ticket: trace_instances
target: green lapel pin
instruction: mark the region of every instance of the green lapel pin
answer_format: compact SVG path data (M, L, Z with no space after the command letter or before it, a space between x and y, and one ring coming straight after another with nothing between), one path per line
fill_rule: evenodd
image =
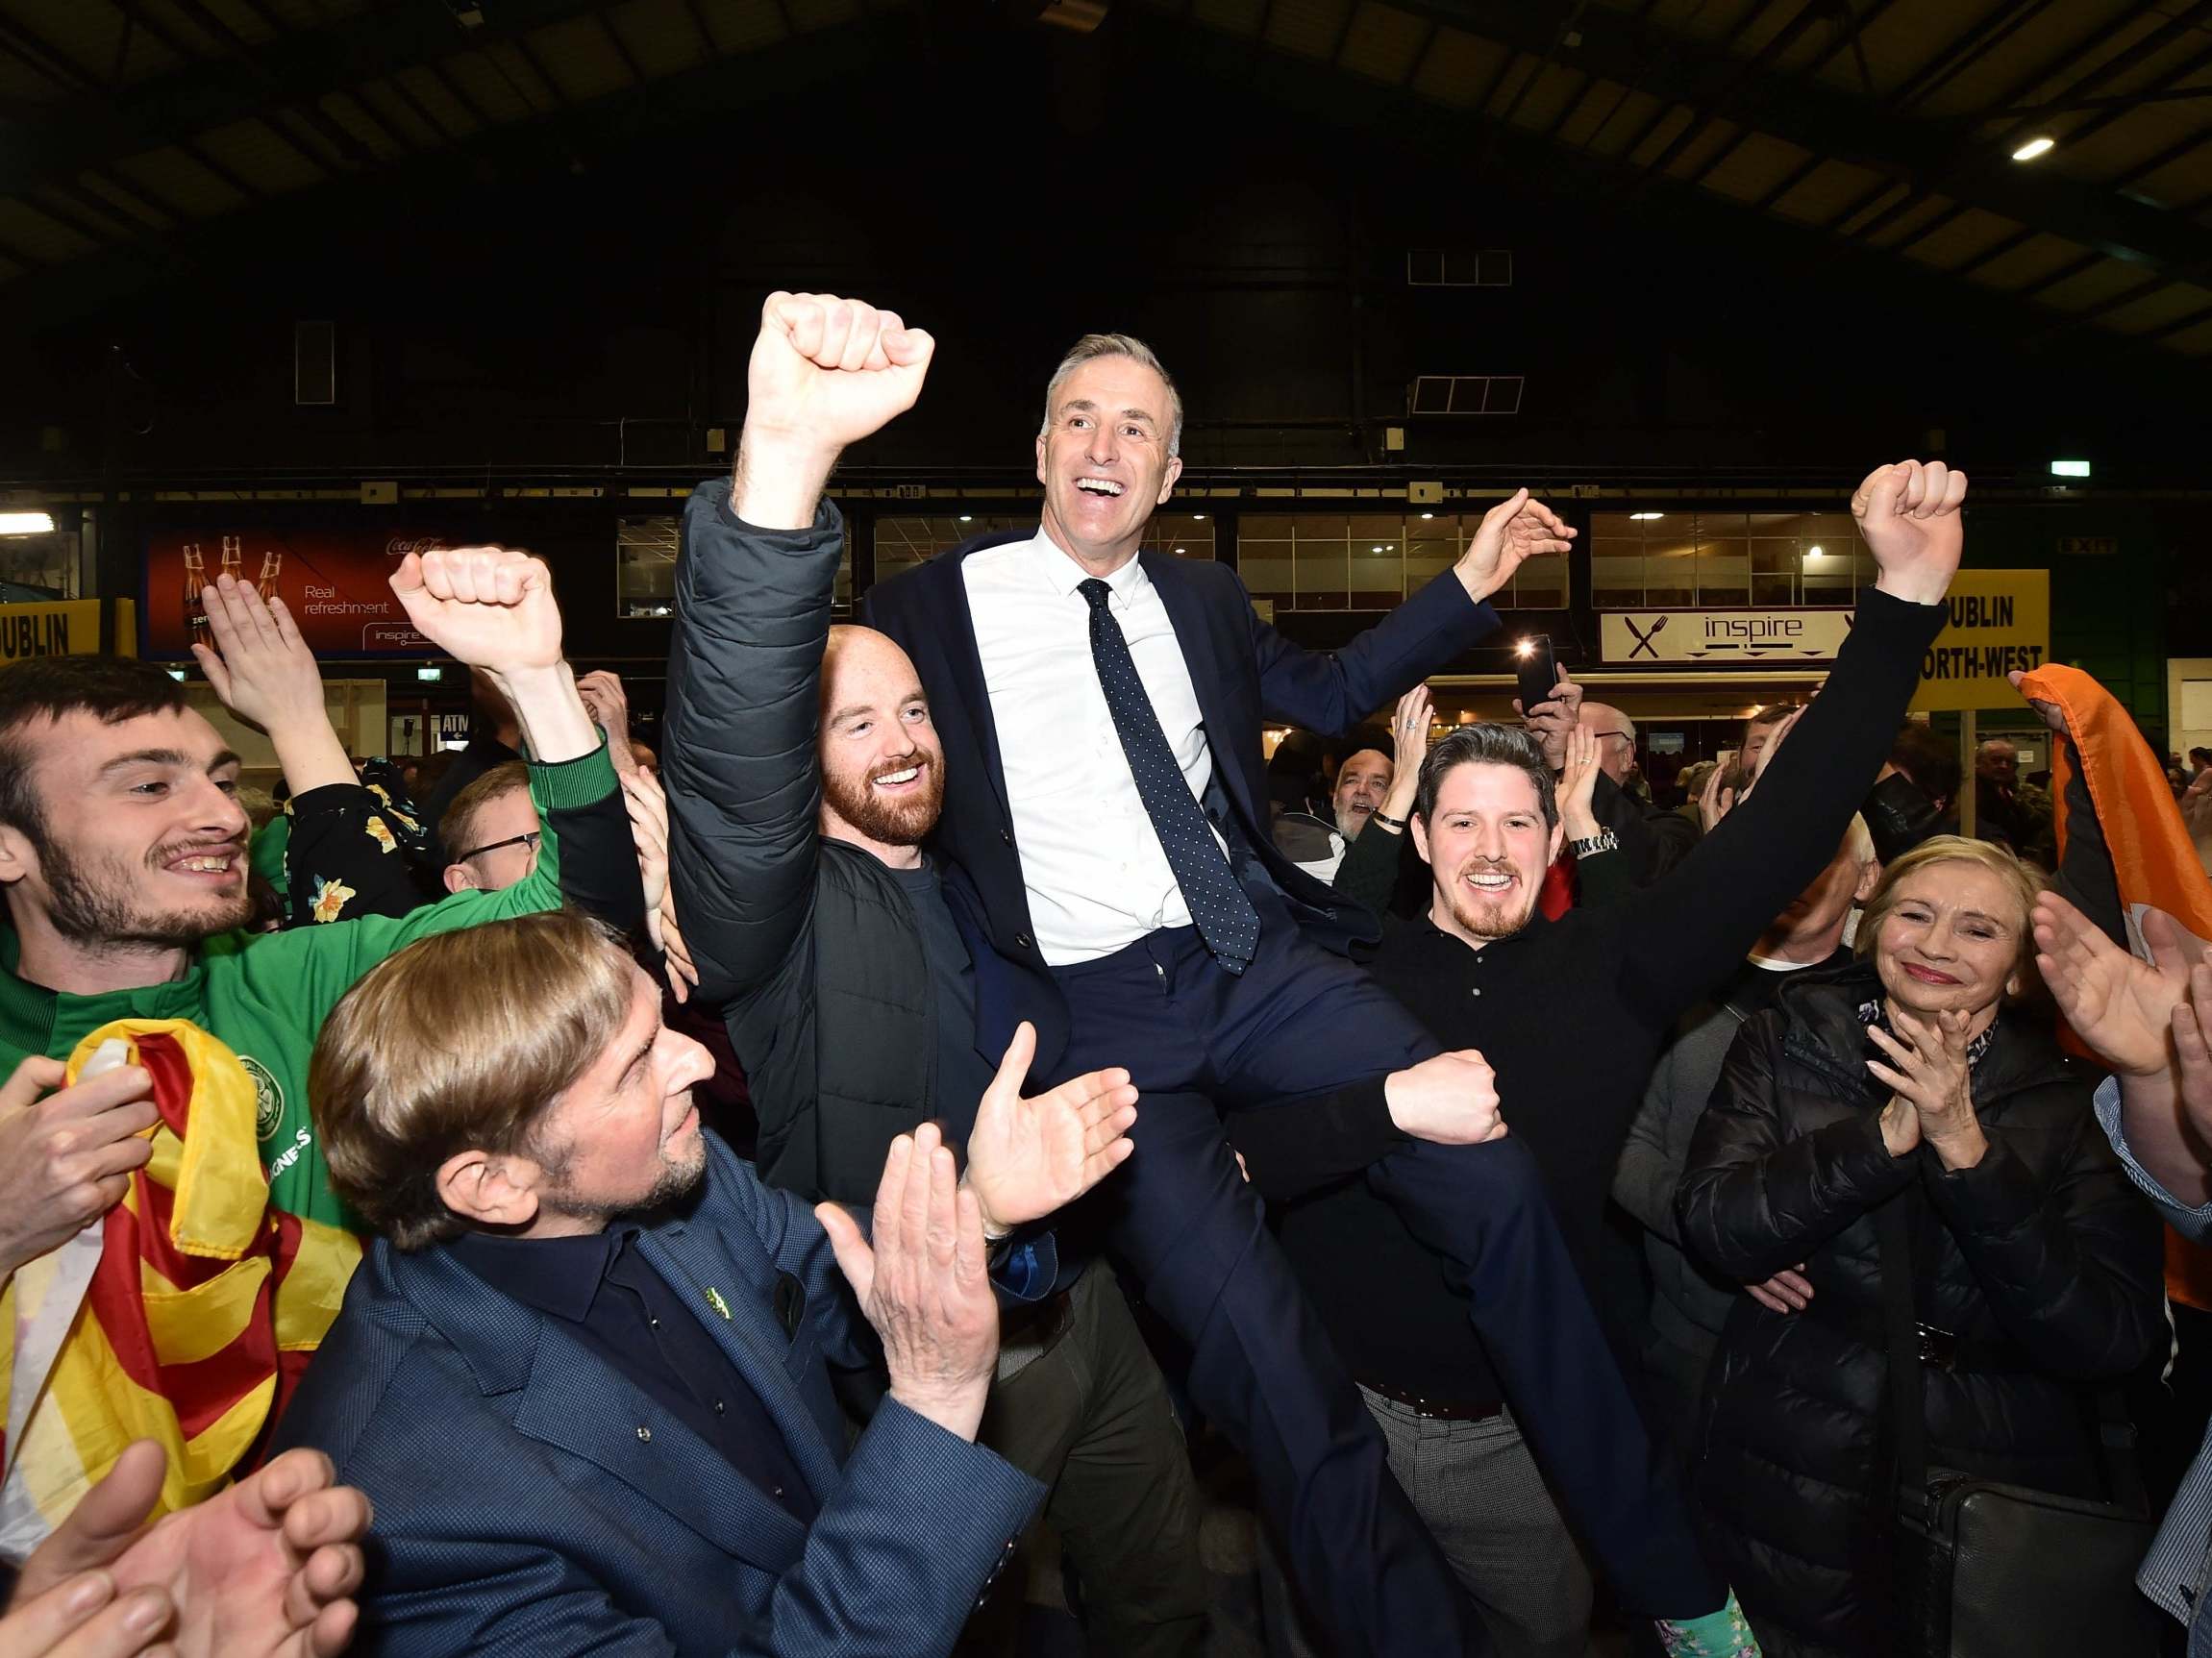
M706 1297L710 1306L727 1322L731 1317L729 1306L718 1289L710 1286L706 1289Z

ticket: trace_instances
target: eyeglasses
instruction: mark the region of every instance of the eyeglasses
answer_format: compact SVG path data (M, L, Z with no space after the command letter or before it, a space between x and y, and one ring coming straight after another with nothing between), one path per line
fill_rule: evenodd
M1621 730L1616 730L1594 732L1595 736L1600 739L1608 737L1617 738L1628 744L1633 747L1635 739L1628 732Z
M542 837L542 830L534 830L502 840L481 846L458 856L453 861L460 862L511 846L522 845L534 854Z

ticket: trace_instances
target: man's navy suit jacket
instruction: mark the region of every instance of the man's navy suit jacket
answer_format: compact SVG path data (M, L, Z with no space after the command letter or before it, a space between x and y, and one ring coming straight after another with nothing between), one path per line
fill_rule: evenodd
M1455 574L1447 570L1338 652L1318 654L1296 646L1260 619L1237 573L1223 564L1145 553L1138 557L1167 609L1195 689L1214 767L1205 807L1232 849L1243 882L1279 893L1308 936L1335 951L1377 936L1375 918L1283 858L1274 846L1261 732L1266 723L1291 723L1326 735L1341 735L1500 626L1492 607L1471 600ZM980 1045L999 1052L1024 1018L1039 1030L1033 1076L1053 1076L1067 1034L1066 1006L1034 943L998 742L960 566L970 554L1032 534L1012 531L980 537L869 589L862 619L897 641L916 663L945 754L946 802L932 841L965 875L947 882L948 895L970 904L993 951L977 955ZM1086 660L1069 671L1093 672Z
M684 1216L651 1225L637 1242L643 1256L683 1295L764 1403L819 1508L804 1524L555 1320L490 1288L442 1246L406 1253L375 1241L281 1428L280 1444L318 1447L375 1504L356 1653L402 1658L459 1658L470 1654L915 1658L946 1652L1045 1492L1000 1458L887 1399L849 1452L825 1365L865 1363L864 1331L821 1227L805 1202L770 1189L712 1134L702 1196Z

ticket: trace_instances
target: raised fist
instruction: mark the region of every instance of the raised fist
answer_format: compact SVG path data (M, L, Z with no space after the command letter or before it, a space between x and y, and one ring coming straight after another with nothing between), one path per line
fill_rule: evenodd
M920 393L935 344L925 331L907 328L898 314L836 296L778 292L768 296L750 363L745 440L797 443L817 451L834 451L870 435L913 405Z
M1906 460L1877 468L1863 481L1852 498L1851 508L1881 573L1876 586L1898 598L1930 606L1942 601L1959 565L1964 542L1960 510L1967 487L1967 477L1938 461Z
M409 554L388 581L413 627L462 663L496 674L556 665L561 660L562 628L549 572L542 561L527 553L496 547L472 547Z

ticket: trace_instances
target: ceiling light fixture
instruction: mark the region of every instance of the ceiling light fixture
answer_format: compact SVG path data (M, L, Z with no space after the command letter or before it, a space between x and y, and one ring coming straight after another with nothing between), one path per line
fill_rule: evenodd
M1643 511L1639 512L1632 512L1628 516L1631 521L1652 521L1663 518L1664 513L1656 511Z
M2047 135L2029 139L2012 152L2011 159L2019 162L2032 161L2055 148L2055 140Z
M1824 554L1822 546L1814 545L1807 550L1805 557L1807 561L1817 560L1823 557Z
M2086 459L2059 459L2051 461L2050 469L2052 476L2074 478L2089 478L2092 472L2091 462Z
M52 514L42 511L18 511L14 512L0 512L0 535L50 533L55 528Z

